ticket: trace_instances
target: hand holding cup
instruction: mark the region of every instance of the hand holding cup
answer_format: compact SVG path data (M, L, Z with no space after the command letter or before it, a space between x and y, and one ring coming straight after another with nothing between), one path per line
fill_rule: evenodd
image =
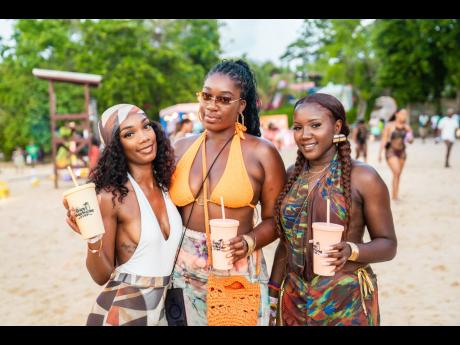
M333 270L333 272L337 272L342 269L347 261L351 254L351 250L350 246L345 242L347 241L342 241L342 242L332 245L326 251L323 255L323 257L327 258L329 262L329 266L337 266Z
M246 257L249 249L246 240L242 237L244 236L240 235L228 240L228 249L229 253L228 256L231 263L233 264L238 261Z
M66 221L68 225L72 228L72 230L81 235L81 233L76 222L76 213L74 208L70 208L66 199L64 197L63 199L63 204L67 211L66 217Z

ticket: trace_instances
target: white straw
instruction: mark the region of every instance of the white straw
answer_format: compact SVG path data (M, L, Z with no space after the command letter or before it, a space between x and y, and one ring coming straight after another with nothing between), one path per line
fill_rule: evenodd
M75 176L70 166L67 167L67 168L69 172L76 187L78 186L78 184Z
M223 196L220 196L221 203L222 217L224 220L225 218L225 214L224 205Z
M327 198L327 223L330 223L330 200L331 199Z

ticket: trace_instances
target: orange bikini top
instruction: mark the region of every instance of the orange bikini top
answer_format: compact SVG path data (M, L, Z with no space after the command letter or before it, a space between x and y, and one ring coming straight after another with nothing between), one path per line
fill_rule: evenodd
M244 162L241 147L240 138L245 139L244 134L245 127L238 123L236 125L235 135L232 140L229 154L224 172L207 201L220 205L220 196L223 196L225 207L234 208L239 208L247 206L255 208L255 205L251 204L254 194L251 182L248 175ZM178 162L174 173L172 177L169 193L172 200L177 206L182 207L198 200L198 198L195 199L190 189L189 182L189 176L192 165L195 158L201 145L204 147L206 139L206 131L204 131L196 141L191 145Z

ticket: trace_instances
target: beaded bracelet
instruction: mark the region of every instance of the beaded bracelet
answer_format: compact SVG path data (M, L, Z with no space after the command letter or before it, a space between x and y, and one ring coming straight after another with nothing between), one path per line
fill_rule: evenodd
M269 284L268 283L268 288L270 288L276 291L280 291L280 288L279 288L273 285Z
M269 280L268 285L269 288L271 288L276 291L280 291L281 289L281 288L280 284L277 283L271 280Z

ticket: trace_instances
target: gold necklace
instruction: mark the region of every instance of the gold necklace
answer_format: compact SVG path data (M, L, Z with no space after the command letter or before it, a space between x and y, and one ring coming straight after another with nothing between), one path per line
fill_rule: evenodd
M313 186L310 190L310 188L308 188L309 190L307 193L307 198L313 189L318 185L320 180L324 177L326 169L330 166L331 163L330 163L320 170L321 171L311 173L308 167L307 172L307 182L308 186L312 185L313 185ZM315 177L313 177L319 174L321 174L318 178L317 176L315 184L314 185L312 183L313 180L315 180Z
M316 172L314 171L310 171L310 169L308 166L307 172L308 174L312 173L310 174L316 174L324 172L330 165L331 163L328 164L324 166L325 167L320 170Z

